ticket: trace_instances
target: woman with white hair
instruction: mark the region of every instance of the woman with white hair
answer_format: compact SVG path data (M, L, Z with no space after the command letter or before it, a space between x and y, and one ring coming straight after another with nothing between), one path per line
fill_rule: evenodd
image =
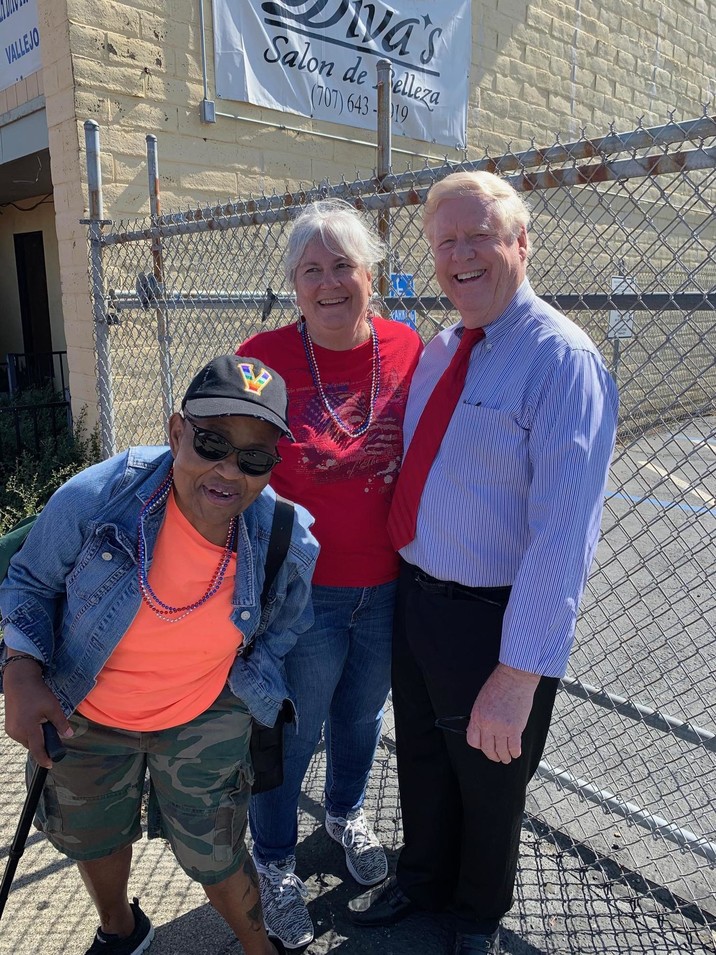
M286 277L294 288L300 315L298 322L251 337L238 350L270 364L285 378L290 397L289 420L295 443L281 442L282 466L273 474L272 485L278 493L304 505L315 517L314 533L322 546L311 589L316 622L286 658L287 677L298 709L298 727L286 730L283 786L252 798L250 820L266 926L289 949L309 944L314 929L305 903L306 889L296 874L297 808L303 779L325 724L327 764L325 789L326 829L330 837L342 844L350 873L361 885L374 885L387 878L386 856L362 809L370 770L381 731L383 708L389 687L393 608L399 563L386 531L387 516L402 455L402 425L409 384L422 347L419 336L405 325L378 317L370 307L373 268L384 257L384 247L355 209L339 199L311 203L294 223L285 258Z

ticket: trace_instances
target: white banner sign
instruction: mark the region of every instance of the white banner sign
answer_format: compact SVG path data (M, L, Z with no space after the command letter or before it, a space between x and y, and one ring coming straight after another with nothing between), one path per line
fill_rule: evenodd
M0 0L0 90L5 89L27 76L41 69L42 65L41 59L39 26L36 0Z
M213 0L216 97L246 102L322 120L376 130L377 119L376 64L382 58L392 62L392 131L415 139L462 148L465 144L471 39L470 0L405 0L365 2L361 0Z

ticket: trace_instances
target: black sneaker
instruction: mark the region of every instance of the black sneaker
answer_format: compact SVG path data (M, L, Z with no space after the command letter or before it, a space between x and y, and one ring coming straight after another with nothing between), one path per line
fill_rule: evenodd
M135 919L135 929L129 937L121 938L115 934L106 934L99 927L93 943L85 955L138 955L148 949L154 937L154 929L150 921L139 906L139 900L135 897L130 905Z

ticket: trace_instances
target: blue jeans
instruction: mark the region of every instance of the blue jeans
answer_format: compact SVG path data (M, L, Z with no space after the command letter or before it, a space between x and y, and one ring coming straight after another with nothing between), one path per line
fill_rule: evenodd
M300 636L285 660L287 680L297 706L299 727L286 726L284 738L284 785L251 798L249 816L255 856L262 865L278 861L294 854L298 836L297 808L303 780L325 724L327 761L325 800L327 812L340 817L362 806L371 766L380 736L384 704L389 690L393 616L396 581L365 588L313 586L312 595L315 623L309 631Z

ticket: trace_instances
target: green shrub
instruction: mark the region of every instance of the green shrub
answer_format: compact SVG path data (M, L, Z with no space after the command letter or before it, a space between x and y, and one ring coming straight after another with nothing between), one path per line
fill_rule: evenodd
M68 419L68 408L63 396L48 388L27 390L15 399L8 395L0 395L0 458L6 466L12 463L25 448L35 450L39 441L42 445L43 456L49 442L53 452L62 444L66 445L72 437Z
M101 459L99 433L96 426L88 434L86 426L87 411L84 407L77 417L72 432L65 430L54 441L51 431L43 427L39 451L25 449L20 455L0 462L0 534L4 534L23 518L40 510L55 490L76 473Z

